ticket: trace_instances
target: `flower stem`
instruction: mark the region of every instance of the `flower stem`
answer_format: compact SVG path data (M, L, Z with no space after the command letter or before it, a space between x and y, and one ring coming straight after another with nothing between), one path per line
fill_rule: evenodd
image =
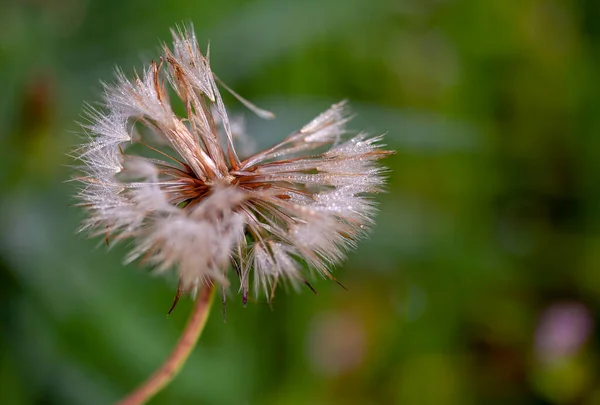
M134 391L125 398L116 404L118 405L138 405L146 403L153 396L167 385L177 374L189 356L203 330L207 320L215 293L215 289L212 284L202 283L197 295L193 309L187 324L176 346L171 354L159 369L154 372L147 380Z

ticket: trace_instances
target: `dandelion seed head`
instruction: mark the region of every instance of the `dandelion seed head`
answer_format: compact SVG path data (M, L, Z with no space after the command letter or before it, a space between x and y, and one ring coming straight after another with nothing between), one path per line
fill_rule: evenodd
M202 282L215 282L229 286L228 268L236 269L245 303L250 288L269 297L280 281L295 287L307 281L304 274L306 266L332 280L332 266L340 262L372 225L376 207L369 195L383 190L385 170L377 162L391 152L382 149L381 137L370 137L365 133L349 136L345 127L351 116L346 102L337 103L279 143L265 150L251 153L238 143L251 144L239 120L230 119L219 91L218 84L263 118L272 115L243 99L220 81L211 70L208 51L203 55L192 30L173 30L173 48L164 45L161 58L130 79L119 69L114 83L105 85L105 98L102 108L86 108L87 123L82 124L84 143L75 152L80 172L76 178L81 184L78 198L89 215L80 228L94 236L104 235L110 243L131 239L133 247L125 260L149 264L159 273L175 270L183 289L192 292ZM186 114L177 115L171 107L170 94L181 100Z

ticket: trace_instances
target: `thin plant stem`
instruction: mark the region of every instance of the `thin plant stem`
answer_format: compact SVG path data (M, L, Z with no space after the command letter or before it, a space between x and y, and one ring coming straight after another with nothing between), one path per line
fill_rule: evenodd
M118 405L139 405L145 403L168 384L176 375L180 370L188 358L196 344L205 326L210 310L215 293L214 285L206 283L202 283L197 295L193 309L187 324L177 344L171 354L159 369L154 372L147 380L134 391L125 398L116 404Z

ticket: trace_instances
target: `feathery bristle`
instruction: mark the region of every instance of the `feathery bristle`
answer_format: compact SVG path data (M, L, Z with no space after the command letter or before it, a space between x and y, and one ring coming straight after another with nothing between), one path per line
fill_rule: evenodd
M225 85L212 73L208 53L203 55L192 30L173 31L174 48L165 47L159 63L153 62L131 81L119 70L115 84L105 85L105 103L102 111L89 107L87 113L90 123L84 126L85 142L76 152L81 172L76 179L83 184L78 196L90 215L81 228L114 241L131 238L135 246L126 259L152 264L160 273L175 267L180 281L179 292L192 291L201 282L217 282L227 287L227 267L232 264L240 279L240 289L245 304L251 284L257 294L261 292L269 298L280 281L296 286L304 283L314 291L302 273L306 264L332 280L331 267L344 259L347 250L352 249L373 223L374 203L367 194L382 191L384 169L376 162L392 152L381 149L381 137L369 137L364 132L348 139L345 125L351 119L346 102L336 104L271 148L240 159L235 144L242 130L231 123L219 91L217 82L260 116L272 118L272 114L251 104ZM167 83L184 106L187 114L178 117L171 108Z

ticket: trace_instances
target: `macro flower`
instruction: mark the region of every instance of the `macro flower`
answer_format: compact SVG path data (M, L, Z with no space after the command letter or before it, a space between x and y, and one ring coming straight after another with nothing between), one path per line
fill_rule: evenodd
M127 261L139 261L162 273L175 268L180 284L180 292L194 293L200 285L215 283L227 289L233 270L239 279L242 300L246 303L250 290L270 297L279 283L295 286L308 283L306 271L335 280L330 271L372 226L375 207L369 195L383 190L385 169L376 162L392 152L381 149L381 136L370 137L365 133L350 134L345 127L351 117L346 102L336 104L274 146L249 156L241 156L236 146L240 129L231 122L219 91L222 87L260 116L269 117L269 113L254 106L224 85L211 70L208 51L203 55L192 30L173 30L173 48L164 45L159 61L150 63L141 73L129 79L119 70L115 83L105 85L105 99L101 108L88 107L88 123L84 125L85 143L75 151L80 164L78 199L89 214L81 228L93 236L102 235L108 243L129 240L133 242Z

